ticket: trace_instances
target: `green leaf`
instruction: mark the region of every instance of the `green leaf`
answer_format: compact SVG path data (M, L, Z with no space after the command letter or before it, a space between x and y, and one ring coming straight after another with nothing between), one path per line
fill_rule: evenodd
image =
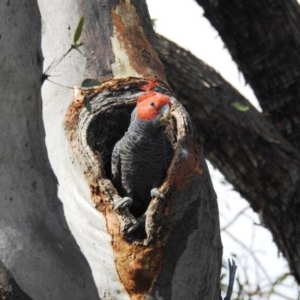
M152 18L151 21L153 27L157 26L156 25L157 19L156 18Z
M236 109L242 112L245 112L249 110L251 108L248 106L243 104L243 103L238 102L234 102L230 104L232 105L230 106L232 106Z
M81 17L78 24L76 29L75 32L73 41L75 45L77 43L81 36L84 23L84 17Z
M98 80L94 79L86 79L81 83L81 87L84 88L90 88L95 86L99 86L100 84L100 82Z

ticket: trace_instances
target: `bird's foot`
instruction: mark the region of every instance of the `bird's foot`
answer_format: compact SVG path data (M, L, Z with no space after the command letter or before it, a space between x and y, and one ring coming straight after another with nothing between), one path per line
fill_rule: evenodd
M161 192L157 189L159 188L152 188L150 192L151 196L152 197L156 197L160 199L161 200L165 200L165 195Z
M145 224L145 215L143 215L137 219L137 224L134 225L136 226L132 226L132 227L128 229L127 233L129 234L133 234L136 231L142 228L144 228Z
M133 201L132 202L132 198L128 197L124 197L115 201L114 202L114 208L115 212L117 210L123 210L127 207L131 206Z
M146 238L145 227L145 217L144 215L135 220L138 221L127 229L126 236L127 240L131 242L132 243L140 243Z

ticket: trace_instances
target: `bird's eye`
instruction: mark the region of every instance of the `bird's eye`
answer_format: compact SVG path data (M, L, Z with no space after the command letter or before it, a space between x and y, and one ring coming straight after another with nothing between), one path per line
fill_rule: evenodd
M149 104L153 107L155 107L155 103L153 102L152 102Z

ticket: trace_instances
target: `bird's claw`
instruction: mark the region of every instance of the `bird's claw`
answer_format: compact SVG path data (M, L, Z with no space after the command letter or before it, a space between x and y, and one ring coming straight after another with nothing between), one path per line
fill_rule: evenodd
M139 227L143 226L144 228L145 222L145 215L143 215L137 219L137 223L136 223L127 230L127 233L130 234L131 234L136 231Z
M128 197L124 197L120 199L118 199L118 200L114 202L114 208L115 212L117 210L122 210L129 206L131 206L133 201L132 202L132 198Z
M165 200L165 195L161 192L157 189L159 188L152 188L150 192L151 196L152 197L156 197L162 200Z

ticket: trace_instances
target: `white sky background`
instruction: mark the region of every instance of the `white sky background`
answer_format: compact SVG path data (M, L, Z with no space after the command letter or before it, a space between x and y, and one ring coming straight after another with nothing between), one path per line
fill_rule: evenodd
M251 89L246 85L242 75L238 71L223 43L217 33L203 16L203 11L199 5L193 0L147 0L149 10L152 19L156 19L155 26L156 31L191 52L216 70L255 106L259 108L257 101ZM236 254L236 263L240 266L237 271L237 275L243 283L248 275L250 282L254 284L253 289L255 290L257 284L264 286L273 281L281 274L288 272L286 260L279 256L278 251L273 241L270 232L258 225L259 221L257 215L253 213L251 208L248 208L245 215L238 218L233 225L228 228L228 232L243 243L249 249L254 253L258 261L254 260L252 255L244 247L237 243L226 233L222 233L222 239L224 250L223 259L232 258L232 253ZM229 222L244 208L249 206L247 202L240 197L238 193L234 192L232 186L224 182L222 174L210 166L210 170L214 186L217 193L220 212L220 216L221 228ZM297 286L291 278L285 282L286 288L282 287L277 289L281 296L263 297L253 297L252 300L261 300L268 299L272 300L291 299L298 300L298 290ZM268 274L266 276L260 267L260 263ZM244 273L244 268L247 268L247 274ZM228 272L224 268L223 272Z

